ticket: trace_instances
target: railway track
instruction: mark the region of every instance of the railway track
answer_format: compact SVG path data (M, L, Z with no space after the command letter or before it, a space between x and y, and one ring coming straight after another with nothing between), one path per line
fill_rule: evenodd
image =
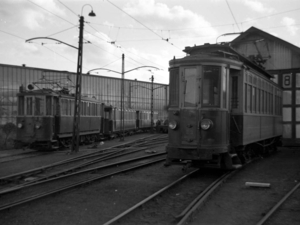
M48 152L40 152L34 151L30 151L28 152L23 152L18 154L8 155L0 157L0 163L8 162L13 161L14 161L27 158L40 156L52 154Z
M12 174L6 176L0 177L0 184L23 183L31 183L50 178L54 176L59 176L60 174L64 174L78 170L92 165L98 163L111 159L129 154L131 154L152 148L160 145L166 143L167 137L166 135L160 136L155 135L150 137L140 139L130 142L118 145L95 152L85 154L80 156L76 156L66 160L61 161L48 165L36 168L18 173ZM2 192L0 188L0 196Z
M205 179L205 185L196 174L200 172L197 168L188 173L154 193L123 212L105 223L103 225L109 225L117 223L126 224L136 224L143 223L139 218L147 218L148 223L149 222L157 223L159 221L163 224L176 224L181 225L186 223L188 219L190 219L193 214L217 188L221 185L231 176L236 172L234 170L221 175L217 175L217 179L210 177ZM192 185L198 189L202 189L201 193L196 194L197 191L191 189ZM185 199L173 197L178 195L187 196ZM195 175L195 180L191 184L188 178L194 177ZM183 207L185 203L188 207ZM189 193L193 191L193 195ZM189 198L190 202L187 202Z
M165 160L165 153L158 153L153 155L147 156L139 157L110 164L103 166L96 167L82 171L58 177L34 183L34 184L24 186L22 189L30 187L30 192L29 190L27 195L25 191L21 193L16 196L11 195L4 199L2 195L2 199L0 207L0 211L24 204L35 200L55 194L90 183L96 181L122 173L137 169L156 163L161 162ZM92 173L108 167L112 167L117 168L105 173L99 174L95 174L91 176L85 176L83 177L79 175ZM64 180L71 177L73 177L72 181L67 184L62 184L60 185L56 182L54 186L56 188L49 188L48 183L57 181L64 179ZM38 189L33 189L33 186L45 185L44 188ZM125 164L125 168L113 167L121 164ZM76 179L73 178L76 177Z
M286 201L300 186L300 183L298 183L279 201L266 213L265 214L257 224L258 225L262 225L268 223L272 218L276 212Z
M151 149L161 145L166 142L166 136L162 137L152 136L153 137L144 138L105 149L95 153L91 153L76 157L49 165L20 173L7 176L1 178L2 183L0 193L1 200L0 211L44 197L73 188L120 173L139 168L158 162L165 160L165 151L157 153ZM151 154L144 153L148 150ZM45 190L52 190L50 191L43 191Z

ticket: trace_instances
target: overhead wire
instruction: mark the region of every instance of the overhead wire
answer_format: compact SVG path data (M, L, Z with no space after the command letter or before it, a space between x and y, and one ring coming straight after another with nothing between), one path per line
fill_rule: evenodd
M0 31L1 32L2 32L15 37L23 40L27 40L26 39L14 34L1 30Z
M107 0L108 2L121 11L127 15L138 23L145 27L146 28L157 36L159 37L163 40L167 42L178 49L182 50L180 49L182 48L177 47L177 46L170 42L169 43L169 39L165 39L153 30L138 20L122 9L113 3L109 0Z
M55 33L47 36L48 37L50 37L64 32L72 29L76 27L79 27L77 26L72 26L72 27L65 29L61 31Z
M72 24L72 25L76 26L76 25L69 21L55 14L48 10L43 7L42 7L39 5L35 3L30 0L26 0L29 2L40 8L41 8L51 14L63 20L68 23Z
M229 4L227 0L226 1L227 5L235 22L237 27L238 27L239 31L241 31L236 20L234 15Z
M78 14L77 14L67 6L59 0L57 0L58 2L64 6L71 12L76 16L78 17Z

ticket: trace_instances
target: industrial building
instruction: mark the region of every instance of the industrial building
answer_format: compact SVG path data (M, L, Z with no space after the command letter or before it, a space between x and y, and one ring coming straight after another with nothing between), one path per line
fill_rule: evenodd
M70 90L70 93L75 93L76 73L65 71L60 71L37 68L26 67L25 65L21 66L0 64L0 125L3 125L9 122L15 123L17 112L17 94L19 91L20 86L27 89L30 88L46 88L57 89L66 88ZM151 82L145 82L134 80L130 80L124 79L124 109L130 109L151 110L151 105L153 102L153 110L158 112L158 119L165 120L167 116L168 94L169 90L168 85L164 84L153 83L153 88ZM103 76L86 74L82 74L82 88L81 95L94 98L106 104L118 107L121 107L121 79ZM153 89L153 100L150 96Z

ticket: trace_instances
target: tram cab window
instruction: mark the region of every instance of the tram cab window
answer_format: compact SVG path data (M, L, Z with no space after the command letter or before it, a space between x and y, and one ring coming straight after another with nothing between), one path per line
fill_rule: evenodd
M25 102L26 106L26 115L33 115L33 108L32 110L33 106L33 97L26 97L26 104Z
M44 112L45 100L44 96L36 96L35 99L34 110L34 114L37 115L44 115Z
M19 96L18 101L18 115L20 115L20 116L24 115L24 96Z
M197 102L196 98L198 89L196 87L197 82L196 77L196 68L185 68L184 73L184 106L187 107L195 107L197 103Z
M221 68L216 66L204 66L203 69L203 86L202 91L203 89L202 98L202 102L203 106L215 107L219 107L220 105L220 82L221 78L220 74Z
M45 114L45 97L43 96L26 96L25 99L25 114L29 116L35 115L36 116L40 116Z

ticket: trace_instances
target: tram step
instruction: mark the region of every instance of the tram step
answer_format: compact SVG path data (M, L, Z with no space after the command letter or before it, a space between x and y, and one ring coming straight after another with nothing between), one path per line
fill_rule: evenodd
M233 169L239 169L243 166L240 164L234 164L232 165Z

